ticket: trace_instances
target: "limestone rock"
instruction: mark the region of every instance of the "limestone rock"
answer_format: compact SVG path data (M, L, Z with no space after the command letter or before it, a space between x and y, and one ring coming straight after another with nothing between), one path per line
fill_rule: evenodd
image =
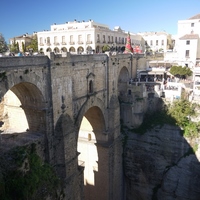
M200 164L195 154L189 154L191 147L184 137L180 133L180 129L177 127L166 125L161 128L157 127L147 132L143 135L133 133L129 133L127 142L124 153L125 154L124 158L126 186L127 192L126 199L130 200L134 199L139 200L162 199L193 199L195 200L200 199Z

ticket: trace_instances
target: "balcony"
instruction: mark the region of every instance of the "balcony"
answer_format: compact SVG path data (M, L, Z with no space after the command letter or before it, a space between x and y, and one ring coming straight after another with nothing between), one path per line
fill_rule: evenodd
M74 45L76 43L74 42L69 42L70 45Z
M56 46L61 44L57 43L59 42L55 42L54 45L56 45Z
M47 43L47 46L51 46L51 43Z
M44 44L42 43L38 44L41 46L44 46Z
M63 42L60 44L65 45L66 45L66 42Z
M97 40L97 43L100 43L100 40Z
M87 41L86 44L92 44L92 41Z
M78 44L83 44L83 41L78 41Z

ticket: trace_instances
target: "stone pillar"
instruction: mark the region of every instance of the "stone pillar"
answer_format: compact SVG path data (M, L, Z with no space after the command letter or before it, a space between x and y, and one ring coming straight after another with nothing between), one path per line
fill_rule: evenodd
M98 159L98 170L94 172L95 174L94 179L95 177L95 183L94 187L90 196L91 197L90 200L94 200L92 199L98 200L102 200L102 199L106 200L110 200L109 196L110 188L110 180L109 167L110 161L109 163L110 158L109 156L110 146L106 143L97 143Z
M100 143L98 141L97 146L99 160L98 161L98 171L95 172L95 185L93 190L91 196L90 200L94 200L92 199L99 200L122 200L123 198L123 181L122 160L122 146L121 139L119 138L112 142Z
M65 187L64 192L65 190L65 200L81 200L85 199L86 200L84 197L83 186L84 188L83 173L83 168L79 167L78 166L78 153L77 156L76 156L70 160L71 161L66 162L66 172Z

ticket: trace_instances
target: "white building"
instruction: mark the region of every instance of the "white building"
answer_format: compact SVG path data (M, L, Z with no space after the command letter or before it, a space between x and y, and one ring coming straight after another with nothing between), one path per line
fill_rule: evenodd
M196 67L194 66L199 66L200 60L200 14L198 14L186 20L179 20L178 23L178 31L175 42L174 51L177 55L175 56L174 57L181 66L187 66L191 68Z
M90 53L92 52L99 53L103 52L103 47L108 46L114 50L120 51L124 49L126 43L127 33L119 27L115 27L114 30L110 30L108 26L103 24L97 23L92 20L86 21L78 21L74 20L73 22L66 22L65 24L61 24L57 25L58 24L51 25L51 30L46 32L46 30L37 33L38 39L38 50L45 53L50 52L60 53L64 52L79 53ZM132 45L134 48L134 45L140 46L142 51L144 47L144 43L141 36L130 34L131 36Z
M164 52L170 49L172 49L172 42L171 35L165 32L144 32L140 33L137 33L142 36L145 41L146 49L147 51L158 52Z
M12 38L9 40L10 45L17 44L18 44L19 48L20 53L21 52L25 52L23 51L26 50L26 47L31 44L32 38L33 40L33 35L30 35L26 33L26 34Z

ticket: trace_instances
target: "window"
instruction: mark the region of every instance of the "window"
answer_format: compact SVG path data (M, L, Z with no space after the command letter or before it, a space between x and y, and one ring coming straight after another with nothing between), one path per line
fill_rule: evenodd
M65 36L62 36L62 44L66 44L65 41Z
M57 36L55 36L54 39L54 44L57 44Z
M103 35L103 43L105 43L105 35Z
M40 37L40 44L43 44L43 39L44 38Z
M122 38L122 44L126 44L124 42L124 38Z
M47 37L47 44L50 44L50 37Z
M111 41L113 44L113 36L111 36Z
M110 36L108 36L108 43L110 43Z
M78 35L78 43L81 44L83 43L82 39L82 35Z
M190 45L190 40L187 40L186 43L186 45Z
M121 44L121 37L119 37L119 44Z
M101 35L97 34L97 42L100 42L100 36Z
M92 80L90 80L89 85L89 93L93 93L93 84Z
M186 50L185 55L185 57L189 57L189 50Z
M70 35L70 42L74 41L73 40L73 35Z
M161 44L164 45L164 40L163 41L162 39Z
M88 34L87 37L87 42L90 43L91 43L91 34Z
M150 40L150 44L152 47L153 43L153 42L154 41Z
M117 37L115 37L115 43L117 43Z
M88 133L88 141L91 141L92 138L91 133Z
M191 23L191 27L194 27L194 23Z
M158 46L158 40L156 40L156 46Z

